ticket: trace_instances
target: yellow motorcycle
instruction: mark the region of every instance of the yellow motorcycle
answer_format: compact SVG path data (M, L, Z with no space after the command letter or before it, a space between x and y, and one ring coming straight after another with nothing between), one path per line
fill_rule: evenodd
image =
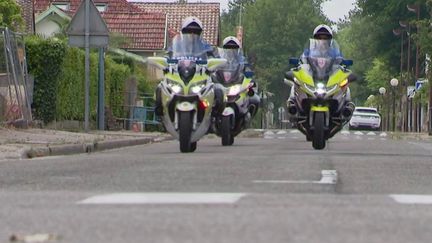
M352 60L344 60L335 57L335 53L340 53L339 48L335 40L325 40L309 39L308 55L303 57L300 63L300 59L290 59L290 63L297 66L285 74L285 83L291 86L292 95L288 101L288 112L295 127L305 135L308 141L312 141L313 149L325 149L326 141L334 136L350 119L354 109L354 105L350 100L349 84L357 79L348 68L352 64Z
M244 72L244 64L241 59L242 55L238 49L225 49L219 48L218 52L221 58L227 59L227 63L219 68L213 75L216 84L217 83L223 85L227 98L226 106L222 114L215 118L214 126L214 130L217 135L221 137L221 142L223 146L228 146L234 144L234 137L236 136L249 126L251 120L256 113L259 105L259 98L257 102L253 99L255 95L255 84L252 80L253 72L249 71Z
M165 128L171 135L179 140L181 152L195 152L197 145L197 141L207 133L211 124L211 115L215 100L214 86L210 74L215 71L217 67L224 64L227 61L223 59L207 59L206 49L202 45L198 35L191 34L182 34L174 38L170 57L148 57L148 63L154 65L164 71L164 78L158 87L155 97L158 102L161 102L163 111L162 120Z

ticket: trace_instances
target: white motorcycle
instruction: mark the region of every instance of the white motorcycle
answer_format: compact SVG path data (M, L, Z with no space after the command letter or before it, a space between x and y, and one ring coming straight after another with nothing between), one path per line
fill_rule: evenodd
M156 100L161 102L163 111L162 121L167 131L180 141L180 152L195 152L198 140L207 133L211 124L211 115L215 100L214 85L210 76L211 72L215 71L217 67L225 63L225 59L207 59L206 51L199 40L197 35L189 34L182 34L173 39L172 57L148 57L149 64L155 65L164 72L164 78L159 86L160 88L155 95Z

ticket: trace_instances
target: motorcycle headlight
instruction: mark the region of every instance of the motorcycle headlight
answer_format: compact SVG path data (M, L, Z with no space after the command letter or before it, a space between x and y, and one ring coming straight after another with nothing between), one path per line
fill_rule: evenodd
M197 94L206 86L207 82L207 80L203 80L198 82L197 82L193 84L191 84L190 89L191 92L195 94Z
M322 95L326 94L327 91L325 85L322 83L317 83L316 85L316 89L315 93L318 95Z
M166 81L167 84L171 89L174 93L178 93L182 92L182 87L178 82L168 79Z

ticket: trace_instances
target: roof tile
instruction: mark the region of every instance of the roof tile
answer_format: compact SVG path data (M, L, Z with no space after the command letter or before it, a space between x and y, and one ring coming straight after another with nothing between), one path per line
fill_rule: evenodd
M156 11L149 11L143 10L134 5L129 3L125 0L94 0L95 3L106 3L108 6L106 11L101 14L105 21L110 32L116 32L121 34L130 40L130 43L122 47L127 49L148 50L160 50L164 48L165 38L165 32L166 14ZM81 2L80 0L64 0L60 1L56 0L35 0L35 12L38 14L49 8L50 4L57 2L61 3L70 2L70 9L66 12L72 16L78 8Z
M202 21L204 28L203 36L210 44L215 46L218 45L219 40L220 18L220 3L201 3L203 2L195 3L160 3L138 2L129 2L146 11L156 11L161 12L167 14L168 24L168 29L169 37L172 38L180 30L183 19L189 16L194 16L198 18Z

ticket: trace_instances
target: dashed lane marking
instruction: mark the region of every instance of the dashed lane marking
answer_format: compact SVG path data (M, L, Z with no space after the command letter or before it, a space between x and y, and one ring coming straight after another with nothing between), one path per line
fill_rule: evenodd
M432 195L425 195L405 194L393 194L389 196L398 203L403 204L432 204Z
M241 193L117 193L115 194L107 194L94 196L83 200L78 202L78 204L234 204L247 194Z
M329 185L337 184L338 177L337 172L336 170L322 170L321 173L321 178L319 181L301 180L254 180L253 183L270 184L331 184Z

